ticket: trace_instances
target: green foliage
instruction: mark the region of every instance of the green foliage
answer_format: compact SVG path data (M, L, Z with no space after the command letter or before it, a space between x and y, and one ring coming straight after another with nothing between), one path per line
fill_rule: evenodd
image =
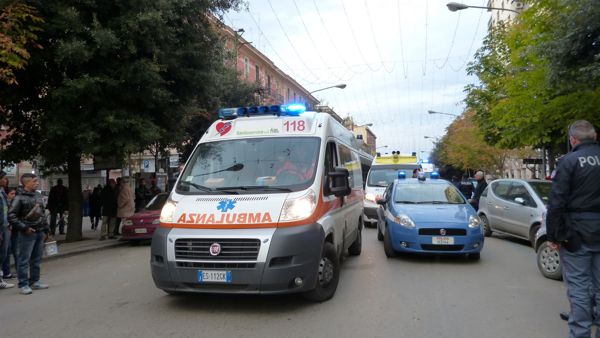
M43 20L39 17L35 8L21 1L12 1L7 3L3 3L0 9L0 82L7 84L17 84L17 79L14 72L25 67L30 56L28 48L38 48L41 46L35 42L38 40L38 33ZM0 103L0 111L2 111L1 101Z
M496 28L490 32L469 68L469 73L477 76L481 84L468 86L466 102L468 108L476 112L476 120L488 143L506 148L529 146L548 147L558 150L565 142L567 125L577 119L586 119L596 125L600 123L600 66L600 8L595 0L568 1L564 0L531 0L531 7L520 15L513 24Z

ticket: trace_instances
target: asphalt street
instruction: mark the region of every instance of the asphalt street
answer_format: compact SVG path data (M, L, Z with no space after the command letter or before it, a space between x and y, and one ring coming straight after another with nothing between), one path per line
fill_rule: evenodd
M18 294L18 289L0 290L0 331L2 337L303 337L527 337L565 337L567 333L566 323L558 318L558 311L568 309L563 283L546 279L538 273L534 251L524 242L497 237L487 238L480 262L472 262L462 258L418 257L411 256L387 259L373 229L364 229L362 256L344 259L338 291L332 300L322 303L311 303L296 295L278 296L247 296L213 295L170 296L155 288L150 274L148 246L119 247L43 262L43 278L51 287L28 296Z

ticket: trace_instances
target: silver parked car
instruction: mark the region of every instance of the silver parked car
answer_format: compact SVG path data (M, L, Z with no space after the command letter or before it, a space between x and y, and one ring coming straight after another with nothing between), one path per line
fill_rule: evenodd
M539 180L507 179L499 179L491 182L481 196L478 213L483 223L486 236L490 236L492 232L496 232L509 235L528 240L534 246L536 234L542 223L542 215L546 209L551 188L551 182Z

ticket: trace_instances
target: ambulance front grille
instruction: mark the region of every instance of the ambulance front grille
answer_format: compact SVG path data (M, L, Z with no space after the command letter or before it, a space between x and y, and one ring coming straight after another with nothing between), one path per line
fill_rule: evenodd
M240 239L236 238L218 239L192 238L183 238L175 240L175 256L176 260L187 260L218 261L256 261L260 248L260 239ZM221 249L219 255L212 255L209 248L214 244L218 244Z

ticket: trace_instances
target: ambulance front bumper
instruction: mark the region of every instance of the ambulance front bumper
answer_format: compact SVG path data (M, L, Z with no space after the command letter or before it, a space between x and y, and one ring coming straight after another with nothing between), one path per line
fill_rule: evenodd
M315 223L302 226L283 228L217 230L219 229L200 229L158 228L153 237L151 251L151 266L152 276L156 286L168 292L273 294L303 292L314 289L317 279L318 266L324 235L321 226ZM203 278L215 271L221 276L227 276L224 281L207 281ZM215 256L211 255L209 247L217 243L222 249L221 253Z

